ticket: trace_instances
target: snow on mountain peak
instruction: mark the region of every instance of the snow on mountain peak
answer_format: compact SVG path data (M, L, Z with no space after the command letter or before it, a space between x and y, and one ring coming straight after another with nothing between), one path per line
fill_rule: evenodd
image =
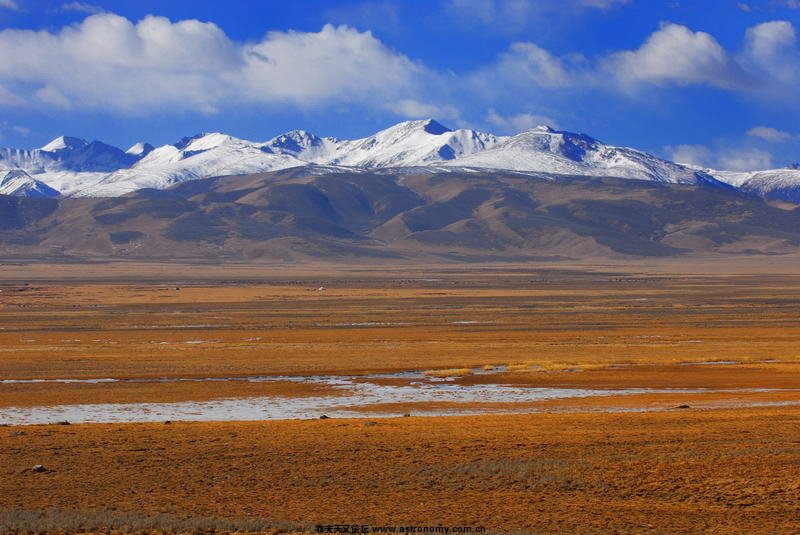
M29 174L25 171L21 169L13 169L5 174L5 175L0 181L0 186L1 186L15 179L22 178L31 178Z
M663 182L733 187L767 196L780 186L780 197L800 200L800 171L791 169L742 174L727 173L677 164L635 149L607 145L587 135L558 130L544 124L516 135L503 137L468 129L452 130L431 118L398 123L367 137L351 140L317 136L304 130L292 130L260 144L219 133L204 133L185 138L174 144L155 148L143 142L137 143L125 151L97 141L88 143L83 139L61 136L39 150L0 149L0 170L9 171L0 186L0 194L57 196L60 192L66 196L116 196L145 187L162 189L183 181L226 175L256 173L310 165L361 169L434 167L492 169L588 176L610 176Z
M264 145L279 153L287 152L292 154L296 154L302 151L322 144L323 140L315 135L303 130L294 130L277 136Z
M87 141L79 138L67 136L61 136L56 138L46 145L40 148L42 151L53 152L66 149L78 149L88 145Z
M216 147L234 142L241 142L243 141L229 135L221 133L203 133L193 136L184 138L174 145L177 148L184 151L200 151L212 149Z
M439 135L453 131L440 123L432 119L426 119L422 127L424 131L430 134L435 135Z
M125 152L128 154L141 157L147 155L155 149L151 144L143 142L138 142L133 145Z
M60 192L50 187L46 184L31 177L26 171L19 169L14 169L5 174L0 183L0 194L25 197L58 197Z
M390 137L401 137L411 135L415 133L421 133L438 136L453 131L440 123L432 119L426 119L422 120L415 120L402 122L385 129L375 134L373 137L387 138Z

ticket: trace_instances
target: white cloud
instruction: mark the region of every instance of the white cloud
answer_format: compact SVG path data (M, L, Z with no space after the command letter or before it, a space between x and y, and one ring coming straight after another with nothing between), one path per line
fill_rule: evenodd
M0 106L17 106L24 105L25 101L4 87L5 86L0 85Z
M515 134L520 132L529 130L537 126L544 125L558 129L559 125L555 120L547 116L527 113L505 116L500 115L495 109L490 109L486 117L486 121L492 125L502 134Z
M48 85L35 91L35 97L41 102L55 106L55 107L67 109L72 107L70 100L65 96L62 93L59 89L51 85Z
M458 109L451 105L440 105L418 101L413 99L405 99L385 105L387 109L405 118L425 118L459 120L459 114Z
M508 85L548 87L550 88L565 87L572 84L574 75L570 70L569 63L535 44L528 42L518 42L511 45L508 51L501 54L493 65L479 71L475 74L487 86L502 84Z
M761 64L769 66L783 55L787 50L791 50L796 43L797 39L796 31L792 23L785 21L772 21L755 25L747 30L745 36L745 54L747 58L752 60L757 64Z
M738 171L749 171L769 169L774 167L772 154L759 149L746 147L725 149L717 153L713 152L707 147L703 145L679 145L666 147L670 159L676 162L721 170Z
M750 129L745 133L749 136L756 137L771 142L782 142L791 139L793 136L787 132L773 128L764 126L757 126Z
M774 168L772 155L762 150L753 148L746 149L730 150L719 156L718 161L718 169L736 171L749 171L769 169Z
M551 26L556 19L592 10L600 10L607 11L629 3L633 0L447 0L445 8L461 24L469 26L482 25L502 33L518 33L533 25L542 26Z
M766 86L774 91L777 83L783 90L785 85L793 85L800 82L800 52L797 47L797 37L796 30L793 24L787 21L773 21L753 26L746 31L744 49L740 60L753 72L765 81Z
M334 27L328 24L318 33L294 32L270 32L263 41L244 48L245 64L241 72L249 99L283 100L302 105L316 104L333 99L356 102L383 101L388 97L402 95L412 88L415 76L422 76L425 70L403 55L397 54L386 47L369 32L360 32L345 26Z
M703 167L712 167L714 158L711 151L703 145L698 145L682 144L684 145L671 146L665 147L669 155L669 159L675 162Z
M0 7L15 10L19 10L19 6L16 2L15 0L0 0Z
M62 4L61 9L67 11L75 11L90 14L94 14L101 13L105 11L102 7L98 6L77 1Z
M750 12L754 9L748 3L744 2L737 2L737 6L741 11L746 12Z
M210 113L229 103L289 103L300 106L313 106L333 101L362 102L382 102L403 97L423 75L424 70L406 57L390 50L368 32L327 25L318 32L271 32L258 42L242 44L232 41L216 24L190 20L172 22L162 17L149 16L136 23L114 14L104 13L87 17L82 23L64 28L59 33L25 30L0 30L0 84L8 94L0 90L0 103L8 104L13 98L66 108L103 109L126 113L146 113L162 109L173 111L188 110Z
M614 8L630 3L631 0L579 0L578 4L581 6L598 8L604 10L614 9Z
M216 24L191 20L171 21L163 17L148 16L136 23L113 13L98 13L56 32L8 29L0 31L0 106L42 105L66 109L100 110L126 114L190 111L211 114L229 107L258 104L307 108L337 105L355 105L394 113L404 117L435 117L457 121L481 118L465 116L463 103L468 102L482 111L492 106L509 110L508 102L542 102L562 89L615 91L649 85L664 86L709 85L726 90L766 92L795 100L796 88L800 80L800 57L794 25L784 20L755 25L747 31L740 54L734 56L709 34L668 22L655 32L638 48L589 59L579 54L556 55L533 42L516 42L486 65L464 74L433 70L386 46L371 33L346 26L325 25L319 32L284 31L267 33L261 40L245 43L233 41ZM490 0L486 2L450 0L450 5L461 5L486 22L501 14L524 16L530 10L558 6L554 1ZM537 115L525 111L505 117L495 114L494 124L507 130L525 128ZM588 10L606 9L625 4L619 1L569 0L570 4ZM72 8L91 6L71 1Z
M704 32L694 32L684 26L670 23L666 23L657 31L653 33L639 49L632 51L624 51L613 54L606 60L606 65L623 84L632 85L647 83L663 86L703 84L725 89L742 89L751 85L749 78L733 58L717 41L712 35Z
M0 139L4 138L3 133L5 131L12 131L19 135L27 136L33 131L29 128L22 126L10 124L9 122L5 121L0 121Z
M403 27L400 5L392 0L368 0L362 2L352 3L332 2L331 7L324 10L322 16L326 22L351 26L361 29L381 30L385 32L393 32Z

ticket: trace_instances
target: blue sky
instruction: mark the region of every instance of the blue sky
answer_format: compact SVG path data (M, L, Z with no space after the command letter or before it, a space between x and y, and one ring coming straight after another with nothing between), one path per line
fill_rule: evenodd
M735 170L775 167L800 160L800 50L797 33L800 28L800 0L434 0L316 1L86 1L0 0L0 146L36 147L63 133L126 147L141 139L159 145L199 132L220 131L251 140L265 140L295 127L339 138L361 137L403 120L433 116L447 125L510 134L544 123L589 134L609 143L636 147L682 161Z

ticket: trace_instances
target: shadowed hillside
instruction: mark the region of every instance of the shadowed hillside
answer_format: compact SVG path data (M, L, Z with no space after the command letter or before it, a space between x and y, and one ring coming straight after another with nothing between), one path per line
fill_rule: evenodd
M0 247L7 257L49 257L222 260L249 259L293 260L370 258L387 260L441 258L472 260L570 257L673 256L696 252L781 254L800 249L800 211L780 209L730 189L607 178L593 178L544 174L531 176L512 173L451 173L397 176L383 173L343 173L308 176L308 169L290 169L270 173L213 178L183 183L166 190L142 190L113 199L43 199L0 196Z

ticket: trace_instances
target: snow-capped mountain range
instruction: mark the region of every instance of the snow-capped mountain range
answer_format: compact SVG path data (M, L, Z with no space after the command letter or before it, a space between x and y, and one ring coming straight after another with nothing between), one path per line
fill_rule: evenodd
M501 136L464 129L452 130L431 119L403 122L363 139L345 140L322 138L301 130L286 133L265 142L251 142L220 133L202 134L185 138L174 144L155 148L147 143L137 143L126 151L97 141L90 142L72 137L59 137L41 148L28 150L0 148L0 194L23 196L115 197L143 188L163 189L184 181L216 176L255 173L306 166L322 173L352 170L430 171L498 169L589 176L610 176L670 183L731 187L764 196L800 202L800 169L785 169L740 173L697 168L668 161L635 149L607 145L586 135L560 131L543 126L512 136Z

